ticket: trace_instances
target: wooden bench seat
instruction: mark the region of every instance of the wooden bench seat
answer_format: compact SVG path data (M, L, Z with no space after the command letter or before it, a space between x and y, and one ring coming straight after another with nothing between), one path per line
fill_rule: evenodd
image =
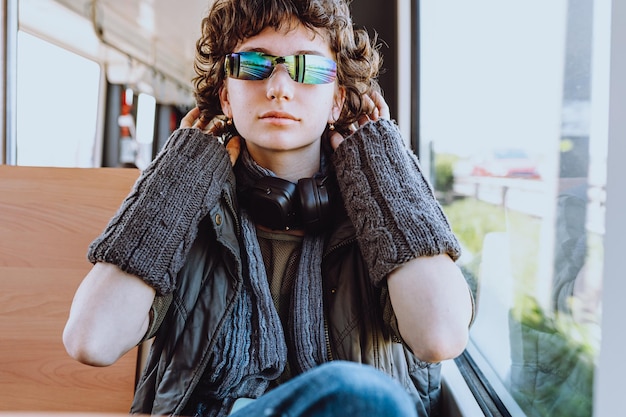
M91 169L0 166L0 410L128 412L132 400L137 370L137 349L130 352L113 366L104 368L91 367L76 362L67 355L62 342L62 333L75 290L91 266L86 257L87 246L101 231L129 191L140 171L132 169L104 168Z

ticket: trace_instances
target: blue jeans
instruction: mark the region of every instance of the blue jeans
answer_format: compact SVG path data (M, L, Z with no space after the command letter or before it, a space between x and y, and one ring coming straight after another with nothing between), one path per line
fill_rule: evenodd
M234 413L232 417L256 416L273 417L365 417L393 416L410 417L417 417L415 404L403 387L394 379L370 366L342 361L333 361L313 369L277 387Z

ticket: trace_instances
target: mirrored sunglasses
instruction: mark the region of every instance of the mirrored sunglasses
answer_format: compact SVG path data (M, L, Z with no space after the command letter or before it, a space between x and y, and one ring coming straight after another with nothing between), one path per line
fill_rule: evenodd
M336 62L323 56L306 54L286 56L276 56L270 55L260 52L234 52L226 56L225 63L225 71L227 76L238 79L245 80L261 80L269 78L272 74L276 65L283 64L286 68L291 78L297 82L307 84L324 84L333 82L336 78Z

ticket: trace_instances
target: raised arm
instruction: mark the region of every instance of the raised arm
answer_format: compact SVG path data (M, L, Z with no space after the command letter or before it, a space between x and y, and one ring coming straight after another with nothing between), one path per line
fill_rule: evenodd
M387 285L401 336L419 359L430 363L457 357L465 349L473 308L472 297L461 271L454 262L460 254L460 247L439 204L422 172L416 157L405 145L395 124L389 120L389 111L381 96L376 93L369 99L372 109L367 116L362 117L359 129L346 139L337 134L330 138L335 151L333 161L337 171L338 182L347 205L346 209L357 231L357 237L374 285Z
M391 300L402 337L419 359L428 362L436 362L457 357L465 349L468 339L468 334L473 308L472 297L466 282L460 270L447 254L415 258L391 272L387 279L387 283Z
M142 340L149 325L149 311L155 296L170 294L176 287L176 277L197 234L198 225L219 197L223 186L231 170L232 149L228 150L213 137L202 132L205 123L192 121L197 120L197 111L192 111L169 139L163 150L138 179L133 188L105 229L91 244L87 256L94 266L77 290L63 336L64 343L69 354L77 360L93 365L109 365Z
M83 363L95 366L108 366L117 361L120 357L139 343L148 329L150 308L154 299L156 291L139 277L124 272L113 264L99 262L94 265L77 290L71 307L70 314L63 333L63 341L70 356Z

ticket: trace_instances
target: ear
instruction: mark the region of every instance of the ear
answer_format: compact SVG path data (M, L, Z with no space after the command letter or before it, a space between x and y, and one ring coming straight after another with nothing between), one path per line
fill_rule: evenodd
M232 118L232 110L230 104L227 88L225 81L224 83L221 88L220 87L219 94L220 102L223 114L229 118Z
M334 123L340 118L341 114L345 100L346 93L344 87L336 86L335 93L333 99L333 105L330 112L329 117L328 123Z

